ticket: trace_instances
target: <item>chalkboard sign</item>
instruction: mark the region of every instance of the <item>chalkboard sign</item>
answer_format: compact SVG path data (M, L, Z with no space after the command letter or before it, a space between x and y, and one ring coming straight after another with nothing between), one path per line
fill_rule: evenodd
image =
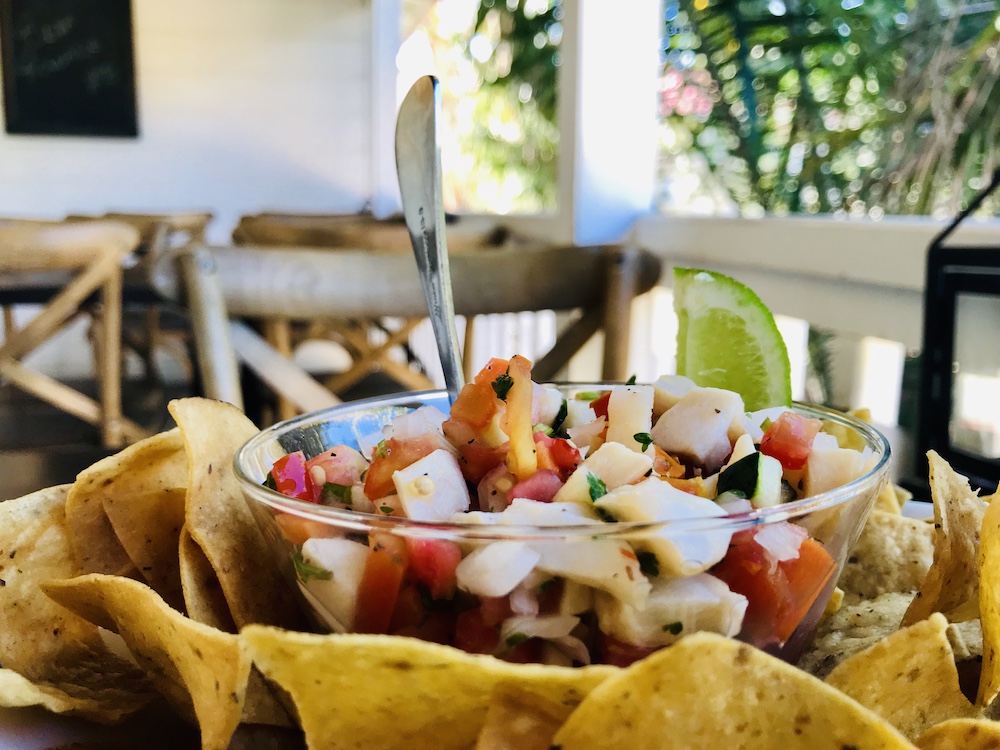
M2 48L3 82L6 132L16 134L38 134L136 137L137 128L131 9L131 0L0 0L0 44Z

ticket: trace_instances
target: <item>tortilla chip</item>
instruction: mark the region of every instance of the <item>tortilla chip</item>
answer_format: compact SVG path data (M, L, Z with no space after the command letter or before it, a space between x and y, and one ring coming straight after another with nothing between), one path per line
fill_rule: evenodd
M157 689L182 716L195 718L201 730L203 750L225 750L241 716L250 665L249 654L237 636L221 632L184 616L165 603L152 589L141 583L128 578L91 574L69 580L50 582L44 586L46 593L56 601L96 624L119 633L138 662Z
M980 620L973 620L960 623L949 623L946 634L957 662L973 659L981 658L983 651L983 640L981 624Z
M201 549L215 573L236 627L252 623L265 623L293 627L303 622L303 617L294 597L293 591L272 562L270 550L245 500L232 468L235 452L258 430L241 412L229 403L201 398L190 398L171 401L168 407L182 433L189 461L188 492L186 503L186 530Z
M891 482L887 482L883 486L875 502L874 510L888 513L897 514L901 514L901 505L896 486Z
M946 634L948 623L943 615L935 613L927 619L900 630L838 665L826 678L826 683L844 693L884 718L909 738L916 738L932 725L948 719L978 716L979 712L961 692L954 656Z
M996 750L1000 745L1000 723L984 720L961 718L942 722L930 728L916 740L915 744L922 750Z
M953 471L946 461L933 451L928 451L931 492L934 505L935 533L933 562L921 587L906 613L902 625L906 626L927 618L934 612L941 612L952 622L976 619L979 615L979 587L978 564L980 531L987 506L971 489L966 478Z
M515 685L501 685L494 690L490 700L485 723L476 742L475 750L549 750L553 738L573 709L538 696L525 697Z
M926 522L877 510L872 512L842 571L838 584L845 592L847 604L873 599L887 592L916 591L925 579L933 557L933 527Z
M235 633L236 628L218 578L202 549L191 537L186 527L182 533L179 544L179 563L181 579L187 615L197 621L226 632Z
M977 705L986 706L993 702L1000 692L1000 503L993 501L987 507L982 524L978 564L980 579L979 598L983 643L983 664L977 700Z
M50 579L75 575L79 570L72 556L64 509L68 486L59 486L0 503L0 666L0 706L42 705L56 712L80 715L99 722L116 722L146 705L153 698L149 684L137 669L107 650L96 627L47 599L39 586Z
M279 684L291 696L310 747L379 748L383 750L466 750L474 745L485 721L493 690L498 686L514 681L527 701L537 696L564 707L576 706L598 683L619 671L612 667L561 668L538 665L514 665L486 656L470 655L452 648L405 637L354 635L316 635L251 625L240 633L249 645L254 662L265 677Z
M858 750L912 747L891 725L849 698L798 669L745 644L712 634L696 633L608 678L591 692L557 733L552 745L565 750L588 750L599 747L645 750L679 748L695 750L737 747L747 750L782 748L854 748Z
M136 577L140 576L138 570L118 538L101 502L92 498L86 493L76 493L71 485L65 503L65 513L68 525L74 530L70 538L73 556L81 571Z
M885 593L875 599L843 607L837 612L821 621L813 641L798 662L798 667L819 678L826 676L837 664L854 654L866 649L897 629L904 613L913 597L912 593Z
M70 505L87 509L78 512L103 529L94 516L98 508L104 513L119 544L141 577L173 607L182 610L184 606L177 560L177 546L184 519L184 502L187 479L187 458L179 430L175 429L145 439L112 456L105 458L79 474L72 488ZM89 553L89 537L85 535L75 547L79 559ZM94 570L95 565L85 565L86 572L116 573L107 569ZM106 550L115 547L109 541Z

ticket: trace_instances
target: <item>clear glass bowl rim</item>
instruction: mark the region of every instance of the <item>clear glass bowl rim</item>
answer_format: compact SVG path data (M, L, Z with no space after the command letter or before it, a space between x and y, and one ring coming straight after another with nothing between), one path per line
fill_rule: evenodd
M368 410L447 397L443 389L393 394L350 402L289 419L266 428L244 444L234 457L234 471L246 496L276 511L294 515L346 531L361 533L389 533L405 537L480 540L564 540L627 539L656 533L666 528L678 533L698 533L724 530L734 532L757 525L792 520L834 507L846 501L875 490L887 472L891 449L887 439L875 428L859 419L826 407L794 402L792 409L806 416L829 420L852 429L861 434L878 459L866 474L835 489L793 502L730 515L651 522L596 522L583 525L537 526L432 522L349 511L290 498L266 487L251 477L244 469L253 454L271 441L309 425L321 423L342 412ZM578 389L582 391L607 389L622 383L553 383L556 387Z

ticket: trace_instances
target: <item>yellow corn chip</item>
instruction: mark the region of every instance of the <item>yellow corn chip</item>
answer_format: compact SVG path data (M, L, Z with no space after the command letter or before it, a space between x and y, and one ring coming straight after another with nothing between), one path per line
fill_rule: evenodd
M106 649L96 627L49 600L39 587L48 580L77 574L78 570L70 549L70 534L66 527L64 505L69 486L59 486L0 503L0 666L0 706L42 705L55 712L76 714L100 722L115 722L143 707L154 697L149 684L138 670Z
M185 519L186 531L201 550L214 572L234 623L238 627L251 623L265 623L293 627L302 623L302 615L291 588L273 563L270 550L245 500L232 468L235 452L258 431L242 412L228 403L201 398L191 398L171 401L168 407L182 434L188 458L189 472Z
M948 623L943 615L936 613L927 619L900 630L838 665L826 678L826 683L844 693L884 718L909 738L916 738L932 725L948 719L978 716L979 712L961 692L954 656L946 634Z
M935 534L933 562L921 587L903 618L902 626L906 626L927 618L932 612L941 612L952 622L979 618L979 587L978 564L980 532L987 505L970 488L967 480L955 472L935 451L928 451L931 492L934 503Z
M933 527L928 523L899 515L876 511L872 512L842 571L838 584L845 591L845 600L850 604L875 598L885 593L916 591L925 579L933 557Z
M995 750L1000 747L1000 723L986 720L968 719L953 719L937 724L929 729L914 742L922 750Z
M498 686L491 696L485 723L476 742L475 750L549 750L555 733L568 717L573 708L547 700L539 696L525 696L515 684Z
M187 459L179 430L175 429L152 436L102 460L80 473L71 490L67 507L76 507L80 516L104 513L119 544L141 577L168 603L182 611L184 606L177 557L177 546L184 519L184 501L187 479ZM91 538L84 534L75 546L78 559L88 555ZM88 564L86 572L116 573L114 570L97 569ZM91 518L89 522L103 528L98 518Z
M980 578L979 601L983 643L983 662L977 701L977 705L984 706L991 704L1000 692L1000 503L993 501L987 507L982 524L978 564Z
M821 621L812 642L797 663L801 669L817 677L823 678L840 662L874 644L897 629L904 613L913 597L912 593L885 593L875 599L844 606L835 613Z
M405 637L353 635L315 635L250 625L241 632L261 673L287 691L293 701L310 747L378 748L384 750L467 750L474 745L485 721L494 688L513 681L528 702L536 696L568 708L580 702L597 684L618 671L612 667L563 668L538 665L514 665L486 656L470 655L452 648Z
M585 698L556 735L552 745L563 750L591 750L595 748L623 748L645 750L742 748L748 750L783 748L882 750L912 747L890 724L848 697L794 667L749 646L713 634L696 633L644 659L602 683Z
M157 689L181 715L196 719L201 730L203 750L225 750L240 719L250 667L250 658L238 636L224 633L185 617L165 603L153 590L141 583L128 578L91 574L69 580L49 582L44 588L47 594L60 604L96 624L118 633Z

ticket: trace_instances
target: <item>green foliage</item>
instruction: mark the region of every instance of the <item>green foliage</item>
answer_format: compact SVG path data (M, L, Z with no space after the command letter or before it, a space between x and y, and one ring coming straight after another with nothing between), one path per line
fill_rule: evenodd
M693 163L707 168L703 184L728 197L744 214L814 212L846 212L851 214L924 213L957 209L957 197L969 198L980 186L980 177L1000 161L997 118L1000 92L995 91L999 36L994 24L996 9L923 0L665 0L668 48L661 104L665 158L660 168L663 176Z

